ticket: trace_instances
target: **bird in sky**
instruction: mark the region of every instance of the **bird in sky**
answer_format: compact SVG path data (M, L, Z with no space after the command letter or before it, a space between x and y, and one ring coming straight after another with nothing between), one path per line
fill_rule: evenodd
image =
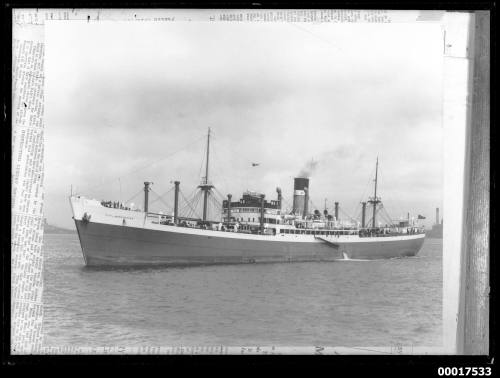
M253 163L252 161L252 167L258 166L261 164L259 163Z

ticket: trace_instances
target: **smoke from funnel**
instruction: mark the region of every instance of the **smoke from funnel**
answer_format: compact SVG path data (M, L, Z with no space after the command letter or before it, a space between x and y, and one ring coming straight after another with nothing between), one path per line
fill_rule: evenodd
M311 159L310 161L306 163L304 167L302 168L297 176L298 177L302 178L306 178L311 177L317 166L318 162Z

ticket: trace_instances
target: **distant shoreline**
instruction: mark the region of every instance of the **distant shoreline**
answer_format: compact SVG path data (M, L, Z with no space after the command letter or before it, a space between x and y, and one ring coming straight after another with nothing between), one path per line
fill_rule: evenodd
M59 227L46 224L44 226L44 234L72 234L76 233L76 230L73 230Z

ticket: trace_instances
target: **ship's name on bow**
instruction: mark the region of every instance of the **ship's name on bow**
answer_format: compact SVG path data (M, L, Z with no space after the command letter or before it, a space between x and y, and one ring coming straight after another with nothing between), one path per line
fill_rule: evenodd
M119 215L105 214L105 216L110 217L116 218L127 219L131 220L135 219L133 217L121 216Z

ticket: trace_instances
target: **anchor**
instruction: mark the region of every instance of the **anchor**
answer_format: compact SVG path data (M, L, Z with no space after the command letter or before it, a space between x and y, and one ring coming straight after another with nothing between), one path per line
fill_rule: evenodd
M82 218L82 222L85 223L89 223L91 218L91 215L89 215L85 212Z

